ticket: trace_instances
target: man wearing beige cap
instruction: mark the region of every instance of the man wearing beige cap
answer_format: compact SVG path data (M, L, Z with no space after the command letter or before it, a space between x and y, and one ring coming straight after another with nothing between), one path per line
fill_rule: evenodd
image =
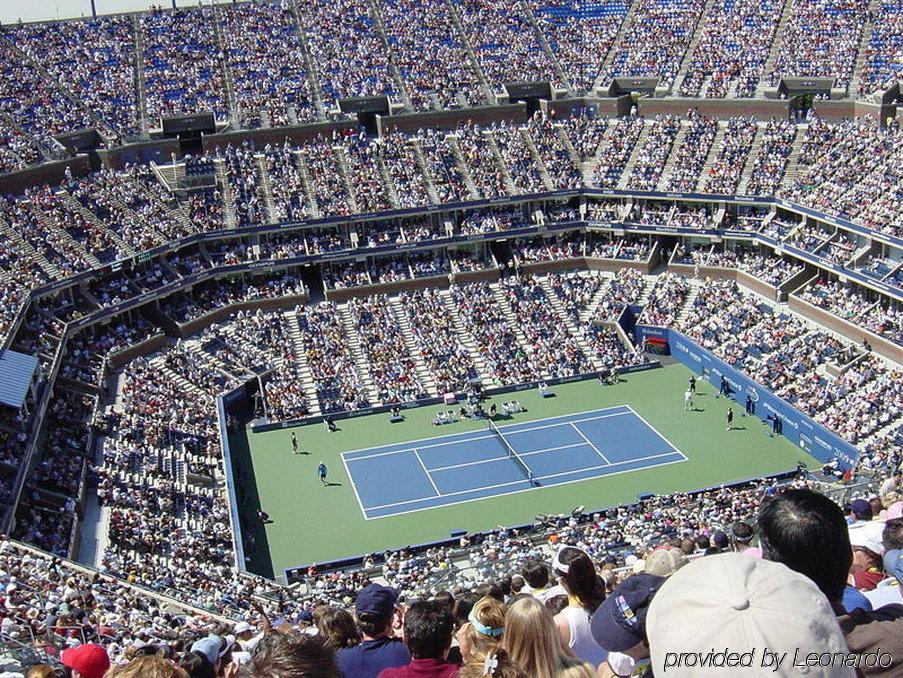
M689 561L681 550L671 547L655 549L645 560L645 566L644 571L649 574L657 576L666 577L670 576L686 565Z
M856 672L847 663L850 655L842 633L828 600L812 581L781 564L748 557L735 552L700 559L686 565L666 580L652 601L646 623L653 673L656 677L695 678L699 676L806 676L810 678L852 678Z

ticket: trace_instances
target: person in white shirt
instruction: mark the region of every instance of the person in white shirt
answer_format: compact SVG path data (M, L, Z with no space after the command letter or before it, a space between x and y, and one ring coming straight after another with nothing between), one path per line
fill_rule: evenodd
M605 661L608 653L594 639L591 631L590 620L593 614L605 599L605 586L603 580L598 576L592 561L586 552L576 547L564 546L556 553L552 568L568 596L568 606L555 616L555 622L563 641L577 657L597 667Z

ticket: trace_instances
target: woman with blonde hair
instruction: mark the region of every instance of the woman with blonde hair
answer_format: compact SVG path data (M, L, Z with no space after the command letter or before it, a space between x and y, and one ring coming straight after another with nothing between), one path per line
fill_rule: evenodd
M459 678L481 678L485 676L496 678L527 678L499 647L503 637L507 608L503 603L489 595L480 599L470 611L467 622L463 624L456 634L463 660Z
M551 614L543 603L531 597L517 600L508 609L502 645L511 659L524 673L532 678L593 678L595 672L591 665L579 659L565 646Z
M473 607L468 616L468 621L462 625L456 635L461 652L464 664L475 662L482 662L486 655L497 648L501 641L504 630L507 608L505 604L490 596L486 596L480 599Z
M169 660L160 655L149 655L135 659L128 663L113 667L105 674L106 678L188 678L188 673L175 665ZM224 675L228 676L234 672L227 671Z

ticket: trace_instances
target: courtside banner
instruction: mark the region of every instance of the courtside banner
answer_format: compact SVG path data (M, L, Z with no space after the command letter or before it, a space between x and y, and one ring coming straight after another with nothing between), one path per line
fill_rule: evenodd
M844 468L854 466L858 459L859 451L853 446L765 388L704 349L675 329L636 325L635 332L637 341L666 338L672 356L696 373L703 376L717 389L723 375L729 384L732 398L738 402L742 413L748 394L754 402L756 416L770 425L769 417L779 416L783 421L783 435L796 444L802 447L818 460L826 462L836 458ZM674 394L676 402L681 394Z

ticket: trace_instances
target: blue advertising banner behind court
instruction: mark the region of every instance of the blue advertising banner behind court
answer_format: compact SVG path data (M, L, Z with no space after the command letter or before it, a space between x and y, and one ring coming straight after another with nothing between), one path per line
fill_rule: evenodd
M775 416L780 417L783 423L782 434L792 442L806 449L810 455L825 463L836 458L843 467L854 466L860 454L856 448L765 388L701 347L675 329L636 325L634 335L638 342L654 338L667 340L671 356L710 382L716 389L720 386L722 375L727 381L731 391L730 395L741 404L745 403L747 395L751 396L755 405L755 415L764 421L772 421Z

